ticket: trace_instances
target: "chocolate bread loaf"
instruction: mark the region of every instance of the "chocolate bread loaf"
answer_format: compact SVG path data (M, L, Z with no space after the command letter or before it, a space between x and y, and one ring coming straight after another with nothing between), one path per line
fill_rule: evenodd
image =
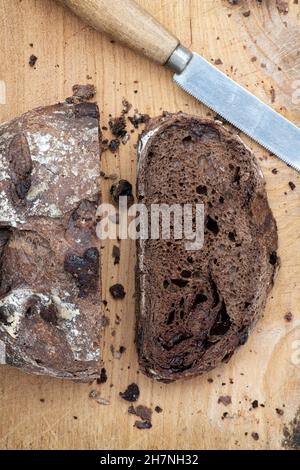
M0 125L0 363L14 365L28 372L81 381L88 381L100 375L100 354L99 345L101 321L100 243L96 235L96 212L100 199L100 155L101 151L98 107L92 103L62 104L34 110L8 123Z
M253 155L239 139L218 123L182 114L177 114L154 119L148 125L139 142L138 197L150 210L151 204L204 204L205 218L204 246L201 250L187 251L185 239L157 240L142 240L138 242L137 293L137 345L141 369L149 376L166 382L206 372L229 360L238 347L246 343L250 329L262 315L278 263L277 254L277 227L268 204L263 176Z

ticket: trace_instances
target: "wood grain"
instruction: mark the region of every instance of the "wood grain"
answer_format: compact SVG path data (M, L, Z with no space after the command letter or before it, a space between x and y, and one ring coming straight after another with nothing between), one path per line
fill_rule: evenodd
M116 40L139 52L162 65L166 63L180 42L160 24L146 11L138 4L133 0L58 0L68 7L89 25L94 27L97 30L106 33Z
M300 338L300 179L298 174L243 136L244 141L256 152L266 179L269 198L279 228L281 268L263 319L257 326L247 345L240 350L228 364L206 376L170 385L157 384L139 374L134 343L134 282L135 248L132 242L121 242L121 264L114 267L112 256L113 241L105 244L103 266L103 287L108 303L107 312L110 322L103 339L103 360L109 376L108 384L96 387L103 397L111 400L111 405L104 408L88 398L89 392L95 386L80 385L25 375L8 367L0 368L0 448L5 449L231 449L282 448L283 427L293 419L299 406L300 368L293 349ZM7 105L0 105L0 120L5 121L35 106L50 104L69 96L74 83L92 82L97 86L103 126L107 124L109 114L119 116L123 96L136 108L153 116L165 110L172 112L182 110L205 117L209 111L174 85L170 73L93 30L52 0L0 0L0 79L6 83ZM281 16L272 0L262 3L243 0L238 7L233 7L225 0L139 0L139 4L144 7L170 30L175 32L184 44L202 54L209 60L221 60L220 68L268 103L274 100L273 106L299 123L299 104L296 93L292 101L290 91L299 78L297 64L291 59L300 48L299 35L293 33L294 40L291 44L287 39L290 29L295 32L300 24L300 6L289 1L290 13ZM118 395L132 382L137 382L141 390L140 403L149 406L161 405L163 414L155 414L151 431L139 431L133 427L134 417L127 414L127 405ZM102 159L103 172L113 173L134 183L136 175L136 132L126 146L122 145L117 158L107 152ZM125 301L115 303L109 295L109 287L116 282L124 283L127 293ZM110 348L112 344L117 350L122 344L127 348L120 360L113 358ZM217 402L220 395L231 395L233 404L226 408ZM31 53L39 57L35 68L30 68L28 63ZM251 402L256 399L266 406L251 410ZM111 182L104 181L103 192L107 198ZM294 321L287 323L283 318L287 312L292 312ZM277 75L274 71L279 60L282 71ZM259 433L259 441L252 440L251 432ZM283 42L278 37L278 25L284 25L281 29ZM276 407L284 410L283 417L276 414ZM289 184L295 182L296 188L293 192ZM243 13L249 10L251 14L246 18ZM222 420L224 411L229 415ZM276 167L278 174L271 173Z

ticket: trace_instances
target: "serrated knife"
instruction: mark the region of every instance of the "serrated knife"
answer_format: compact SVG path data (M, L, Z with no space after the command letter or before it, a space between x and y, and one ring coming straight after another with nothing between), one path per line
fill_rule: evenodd
M178 39L161 25L147 12L133 0L59 0L94 28L109 35L118 41L126 45L160 64L168 67L175 72L174 81L187 92L196 98L278 157L300 172L300 129L234 81L198 54L192 52L183 46Z

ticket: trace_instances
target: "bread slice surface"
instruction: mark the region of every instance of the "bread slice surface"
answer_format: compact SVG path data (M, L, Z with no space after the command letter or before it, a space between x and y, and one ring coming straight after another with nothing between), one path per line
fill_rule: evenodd
M150 212L152 204L204 204L205 218L204 247L200 250L186 251L186 240L162 240L138 240L138 260L136 277L137 289L137 345L140 366L143 372L157 380L168 381L204 373L229 360L238 347L246 343L250 330L263 313L268 294L272 287L278 263L277 255L278 241L276 224L268 203L264 179L254 156L241 140L215 121L205 120L181 113L153 119L141 137L138 149L139 159L137 192L139 201L145 204Z

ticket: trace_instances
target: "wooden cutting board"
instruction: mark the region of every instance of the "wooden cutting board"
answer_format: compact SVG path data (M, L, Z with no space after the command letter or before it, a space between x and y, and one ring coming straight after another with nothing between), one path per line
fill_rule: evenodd
M107 244L104 251L103 286L108 305L106 315L111 319L103 338L103 359L109 378L106 385L82 385L29 376L8 367L1 367L0 375L0 449L248 449L281 448L285 433L291 446L300 446L290 423L299 413L300 371L300 179L298 174L248 139L244 139L256 153L266 178L269 200L278 224L282 265L265 313L248 342L228 364L206 376L170 385L157 384L139 374L134 343L134 280L135 250L133 242L121 242L121 265L114 266L112 256L113 242ZM172 112L181 110L205 117L209 111L174 85L169 73L94 31L52 0L0 0L0 80L6 84L7 100L5 105L0 104L0 121L8 120L34 107L54 103L70 95L74 83L93 83L97 86L102 124L106 127L109 115L118 116L122 108L122 98L126 97L139 111L155 116L166 110ZM231 6L227 0L139 0L150 12L179 36L184 44L202 54L265 101L300 125L300 5L290 0L288 14L280 13L274 0L260 2L242 0L238 6ZM127 413L128 404L118 397L132 381L138 383L141 390L140 404L154 407L158 405L164 410L161 414L154 413L152 430L139 431L133 427L135 418ZM103 157L103 172L117 175L134 183L136 175L136 132L126 146L122 146L117 157L108 152ZM113 302L109 294L109 287L118 281L125 285L127 294L125 301ZM101 406L89 398L89 392L96 387L103 398L110 400L111 406ZM111 345L117 350L125 345L126 351L119 360L112 356ZM226 407L218 402L219 396L231 396L232 404ZM39 57L34 69L28 66L31 53ZM107 198L111 182L104 182L104 194ZM288 323L284 317L290 311L294 318ZM258 399L258 407L253 409L252 403ZM259 439L254 439L251 433L258 433ZM293 191L288 182L295 183Z

